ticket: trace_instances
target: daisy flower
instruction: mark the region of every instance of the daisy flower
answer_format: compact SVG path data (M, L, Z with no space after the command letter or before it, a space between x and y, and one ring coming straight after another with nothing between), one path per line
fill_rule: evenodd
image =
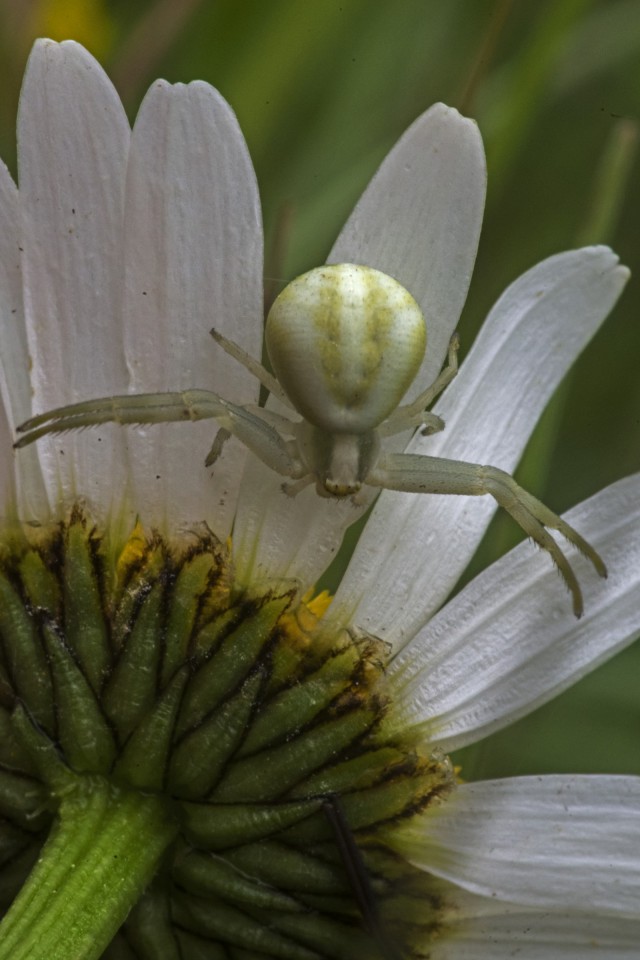
M543 703L633 640L640 624L640 476L625 478L568 513L568 520L606 560L610 577L600 581L584 558L570 556L586 596L584 616L576 620L547 555L524 542L448 600L496 508L492 499L381 492L333 602L312 588L329 564L347 527L368 505L320 498L311 487L287 498L278 477L232 437L210 471L202 463L213 438L208 423L100 427L43 438L11 455L17 427L42 411L96 397L206 388L242 407L258 404L259 382L208 337L211 325L257 359L262 345L262 229L255 177L235 116L208 84L153 84L131 131L118 97L99 65L78 44L39 41L27 66L19 113L19 192L4 167L0 172L0 363L3 525L0 546L0 887L6 915L0 928L0 960L76 958L218 960L410 960L632 958L640 940L640 777L554 776L459 784L447 753L495 731ZM628 275L608 248L595 247L554 255L514 282L496 304L456 377L433 409L447 429L396 441L410 453L493 463L510 472L556 385L615 304ZM413 389L420 393L438 375L467 293L480 231L486 182L482 144L476 125L441 104L420 117L387 156L335 243L328 262L360 264L383 271L410 290L425 314L430 344Z

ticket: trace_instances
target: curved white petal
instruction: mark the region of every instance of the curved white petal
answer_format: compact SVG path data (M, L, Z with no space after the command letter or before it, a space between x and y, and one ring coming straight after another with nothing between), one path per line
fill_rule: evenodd
M198 388L210 389L233 401L247 404L257 400L259 384L215 344L208 331L214 326L259 359L262 345L262 227L257 187L248 152L232 110L215 90L203 82L172 86L160 80L152 86L142 105L133 130L127 184L125 232L125 343L133 393ZM220 537L229 533L245 451L232 440L216 465L213 478L203 464L217 429L215 421L195 424L182 423L145 427L129 434L136 499L157 522L207 520Z
M120 100L102 68L82 47L70 41L59 44L46 40L36 42L28 64L21 95L18 122L19 184L23 223L23 264L24 298L29 349L32 360L33 408L38 411L123 390L127 383L120 322L120 295L123 263L122 225L129 128ZM51 500L79 493L106 508L122 491L126 469L123 432L110 424L100 430L39 441L39 451Z
M293 578L306 587L314 584L326 569L338 550L345 530L363 512L349 501L336 501L319 497L312 486L305 489L294 498L287 496L282 489L284 478L276 474L251 456L247 461L241 484L241 495L234 527L234 555L238 578L245 583L268 577Z
M627 917L638 921L640 897L640 777L608 776L536 776L462 784L441 806L432 805L421 818L414 820L390 841L416 865L475 894L515 904L562 913L570 911Z
M446 422L445 431L432 437L415 436L408 449L413 452L492 464L512 471L544 407L566 371L612 309L628 277L628 270L617 265L617 257L606 247L597 247L563 253L543 261L511 285L493 308L459 374L434 409ZM472 556L496 508L493 498L385 493L380 496L335 600L350 609L359 602L354 621L363 629L401 648L442 604Z
M520 545L474 579L429 622L392 662L390 669L398 711L391 722L405 727L420 727L429 741L449 751L483 738L545 703L634 640L640 630L640 473L607 488L569 512L565 517L604 557L610 572L606 581L598 578L590 564L571 550L571 559L585 594L585 615L579 621L572 615L566 593L546 554L534 550L528 542Z
M582 912L556 913L546 910L539 911L513 907L495 900L467 895L461 909L453 913L451 920L430 947L430 960L514 960L576 960L637 960L640 937L640 919L615 916L605 916Z
M0 465L0 519L5 519L15 503L16 487L11 454L12 444L14 435L10 427L3 399L0 399L0 450L2 454Z
M22 242L18 191L5 165L0 162L0 313L2 320L0 327L0 368L2 375L0 390L1 395L14 427L31 414L31 386L29 378L29 357L24 320L21 262L21 248Z
M427 320L429 344L425 360L412 391L436 375L465 301L477 250L486 190L486 173L482 141L476 124L442 104L436 104L413 124L387 156L349 218L329 256L329 262L355 262L375 267L397 278L420 303ZM269 575L294 577L306 584L315 582L329 564L340 545L345 529L362 514L376 493L364 494L360 507L319 499L311 487L292 500L281 493L282 480L262 465L249 458L242 484L242 496L234 529L234 539L239 576L245 579Z
M18 191L6 167L0 162L0 318L0 395L2 402L2 471L0 500L2 512L18 494L20 515L27 519L47 515L49 506L36 447L16 453L12 448L16 426L31 415L31 398L30 364L24 316L22 280L22 234Z
M426 357L413 389L416 393L434 379L442 364L450 337L457 323L466 298L478 246L486 191L486 167L481 136L475 122L463 117L454 109L438 103L421 115L403 135L387 156L371 181L340 234L328 258L330 263L353 262L377 268L399 280L421 304L427 323L428 345Z

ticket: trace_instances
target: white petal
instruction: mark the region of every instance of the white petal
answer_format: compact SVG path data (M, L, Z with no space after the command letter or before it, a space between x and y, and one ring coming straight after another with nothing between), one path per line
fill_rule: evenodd
M18 191L5 165L0 162L0 290L2 323L0 327L0 367L2 371L1 394L14 426L29 416L31 412L31 385L29 379L29 358L22 300L21 246L22 242Z
M9 421L4 406L4 401L0 398L0 450L1 454L0 471L0 519L5 520L15 502L16 491L15 478L11 453L14 435L9 425Z
M477 250L482 220L486 188L486 169L481 136L475 123L460 116L456 110L439 103L434 105L413 123L383 161L340 234L328 258L329 262L354 262L377 268L399 280L421 304L427 322L428 336L427 356L415 385L426 385L435 378L445 357L448 341L457 323L466 298Z
M572 615L567 595L546 554L524 542L478 576L437 615L394 660L390 668L397 704L392 723L405 727L423 727L423 734L448 752L478 740L545 703L635 639L640 623L640 474L618 482L570 511L565 517L600 552L609 568L608 580L599 579L588 562L571 551L571 559L586 595L585 614L580 621Z
M640 777L606 776L548 776L516 778L461 785L443 805L432 805L421 819L412 821L392 843L416 865L471 892L515 904L558 912L572 911L623 916L638 920L640 896Z
M30 363L24 318L21 255L20 248L22 244L18 191L6 167L0 162L0 316L4 319L0 326L0 396L2 400L2 477L0 483L0 502L3 513L9 501L14 499L17 491L20 499L20 515L28 519L48 514L48 503L36 446L16 453L12 449L16 426L31 415Z
M218 347L208 333L213 326L260 359L262 340L262 230L257 186L247 149L232 110L215 90L203 82L172 86L160 80L152 86L142 105L133 130L127 186L126 233L125 343L133 393L207 388L241 404L257 401L258 382ZM219 537L229 533L245 451L233 440L215 467L213 482L204 462L218 427L213 422L151 426L129 434L137 498L157 521L208 521Z
M447 423L444 431L431 437L416 436L408 448L413 452L492 464L512 471L540 415L556 386L614 305L629 275L608 248L598 247L560 254L542 262L510 286L493 308L459 374L434 409ZM472 556L496 508L492 497L473 498L457 496L413 495L384 492L379 499L336 598L350 608L359 601L355 622L363 629L399 646L407 642L442 604Z
M397 278L420 303L427 319L429 343L426 358L413 390L436 376L467 295L480 232L486 185L486 172L481 138L476 125L442 104L436 104L410 127L382 163L344 227L329 256L329 262L354 262L372 266ZM246 580L265 575L293 576L306 584L314 583L334 557L346 528L362 514L375 495L371 490L359 507L319 499L311 487L292 500L282 495L280 479L259 463L248 461L242 484L242 497L234 530L238 575Z
M510 907L502 902L467 895L463 900L468 901L430 947L430 960L513 960L571 960L637 960L640 937L640 920L617 916L601 916L579 912L564 914Z
M21 95L18 125L20 192L24 226L24 297L29 346L33 364L34 409L38 411L124 389L127 382L119 319L122 266L122 221L129 128L119 97L100 66L82 47L72 42L37 41L29 61ZM52 499L77 492L107 507L124 482L123 435L115 425L95 431L40 442L40 453Z
M357 508L349 501L331 500L319 497L313 485L292 498L282 491L283 478L251 457L247 461L241 485L241 495L234 527L234 552L237 576L243 582L248 583L267 577L293 578L306 587L312 586L326 569L338 550L345 530L362 513L364 508Z

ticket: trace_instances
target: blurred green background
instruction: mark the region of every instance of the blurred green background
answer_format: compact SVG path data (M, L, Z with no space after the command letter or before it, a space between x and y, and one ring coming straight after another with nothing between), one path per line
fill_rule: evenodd
M342 222L380 160L409 123L435 100L442 100L478 120L485 139L489 171L488 207L476 272L461 324L462 356L490 306L508 283L544 256L585 243L608 242L635 274L615 312L581 358L548 409L519 469L518 479L559 512L620 477L640 469L640 184L637 145L640 116L640 0L319 0L0 0L0 146L2 158L15 170L15 118L22 71L35 36L80 40L102 61L115 82L132 119L148 84L159 75L173 81L203 78L218 87L236 110L253 156L262 192L267 240L266 280L269 290L323 260ZM546 771L640 772L640 647L637 643L555 701L514 726L458 756L467 779ZM473 566L479 568L518 540L516 525L497 517Z

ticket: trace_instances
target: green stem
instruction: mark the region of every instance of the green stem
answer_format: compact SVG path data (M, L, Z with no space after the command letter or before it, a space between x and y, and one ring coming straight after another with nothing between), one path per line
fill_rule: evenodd
M58 813L58 819L34 869L0 926L0 960L97 960L105 949L152 878L164 851L175 835L177 827L168 814L166 806L159 798L117 788L101 777L83 776L74 779L73 784L62 800Z
M621 118L612 128L600 161L591 193L592 199L586 220L577 237L577 246L584 246L594 243L611 243L624 205L633 171L638 147L639 127L637 121L629 118Z

